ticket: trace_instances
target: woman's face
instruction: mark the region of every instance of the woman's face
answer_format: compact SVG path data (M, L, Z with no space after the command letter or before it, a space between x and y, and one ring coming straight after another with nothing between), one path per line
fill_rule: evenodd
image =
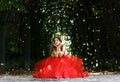
M61 42L58 38L55 38L54 40L54 44L58 46Z

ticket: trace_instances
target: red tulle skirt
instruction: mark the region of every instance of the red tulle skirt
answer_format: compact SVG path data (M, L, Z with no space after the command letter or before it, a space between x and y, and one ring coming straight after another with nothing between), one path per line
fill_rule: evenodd
M89 76L89 73L84 71L84 69L82 64L83 62L81 61L83 60L74 56L69 56L55 57L51 57L53 56L49 57L43 60L39 61L35 64L33 76L35 78L73 78L82 77Z

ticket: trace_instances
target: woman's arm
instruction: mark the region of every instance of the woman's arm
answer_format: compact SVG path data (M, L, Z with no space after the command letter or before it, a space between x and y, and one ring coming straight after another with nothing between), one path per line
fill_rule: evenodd
M51 52L51 56L57 56L57 53L54 47L53 46L51 51L53 52Z
M59 45L61 46L56 46L56 50L55 48L52 49L52 53L51 56L57 56L55 57L60 56L67 55L67 51L65 45Z
M62 45L62 49L61 47L59 48L60 50L58 54L60 56L67 55L67 51L65 45Z
M55 56L58 57L60 51L58 47L55 45L53 45L52 49L51 52L52 50L51 56Z

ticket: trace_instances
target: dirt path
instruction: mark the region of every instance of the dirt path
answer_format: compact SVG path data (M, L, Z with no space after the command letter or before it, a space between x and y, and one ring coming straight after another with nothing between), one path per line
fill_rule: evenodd
M20 76L16 75L18 76L6 75L0 75L0 82L120 82L120 74L111 74L107 75L95 74L94 76L94 74L88 77L82 78L75 78L61 79L36 79L31 77L33 76L29 75L20 75L22 76L18 75Z

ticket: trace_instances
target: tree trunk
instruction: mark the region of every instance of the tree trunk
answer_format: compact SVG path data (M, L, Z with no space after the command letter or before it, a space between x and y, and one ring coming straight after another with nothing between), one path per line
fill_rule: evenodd
M0 71L4 69L5 67L5 31L0 29Z
M25 33L26 31L25 44L25 69L30 70L30 29L25 28L27 29L26 30Z

